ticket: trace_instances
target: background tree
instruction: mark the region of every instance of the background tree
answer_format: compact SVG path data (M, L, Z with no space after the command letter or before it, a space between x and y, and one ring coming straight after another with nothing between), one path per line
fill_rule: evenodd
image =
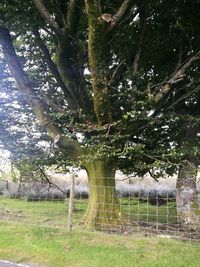
M174 117L180 121L179 126L176 130L176 134L173 138L177 148L179 156L179 162L180 166L177 181L177 209L179 221L185 224L196 225L200 218L195 213L195 209L197 206L197 197L196 180L199 163L199 88L199 80L198 76L199 68L199 30L197 25L199 25L199 18L195 16L200 7L198 2L192 2L186 1L183 5L179 5L179 8L175 11L173 6L174 5L166 2L162 9L168 8L169 13L161 14L157 17L157 21L165 19L166 23L171 24L171 28L165 27L162 32L160 43L164 43L165 38L171 39L174 48L171 52L175 52L176 56L174 58L173 54L169 54L171 61L176 57L177 63L175 70L179 69L179 82L174 85L175 90L171 92L167 101L167 105L170 112L175 112ZM189 55L193 55L188 62ZM170 60L167 60L167 67ZM168 54L170 51L168 47Z

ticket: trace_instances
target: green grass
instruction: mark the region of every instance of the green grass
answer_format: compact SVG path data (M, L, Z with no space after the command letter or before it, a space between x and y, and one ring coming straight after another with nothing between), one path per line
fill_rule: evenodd
M59 201L45 201L27 202L26 199L12 199L0 197L0 220L13 221L17 221L26 223L31 224L51 226L57 227L61 227L66 225L67 217L67 203Z
M59 227L65 227L67 218L68 199L64 202L60 201L49 201L27 202L26 199L12 199L0 197L0 220L14 221L18 221L26 223L31 224ZM168 202L167 205L155 206L145 201L140 201L136 198L132 197L132 198L120 198L121 210L122 219L123 217L131 221L139 221L156 223L175 224L177 219L175 202L173 201ZM73 216L75 224L81 219L86 209L87 205L87 200L83 199L75 199L75 210Z
M154 222L161 223L176 224L177 222L177 218L176 205L175 201L170 201L166 204L158 206L159 205L151 205L148 201L142 200L144 201L138 201L138 199L134 197L130 197L132 198L122 198L121 201L122 213L129 215L130 219L134 221L134 220L146 222Z
M0 258L22 263L30 263L43 266L54 267L117 267L135 266L144 267L167 267L171 266L182 267L195 267L199 266L200 258L200 247L194 244L189 245L179 241L156 238L147 238L136 236L132 236L128 237L82 231L76 231L68 233L57 229L24 225L16 223L0 222Z
M28 202L24 199L9 199L1 197L0 200L0 258L23 263L30 263L43 266L52 267L98 267L102 266L109 267L126 267L124 266L156 267L175 266L186 267L199 266L200 258L200 247L196 244L189 244L178 241L162 239L157 237L148 239L143 236L134 235L130 236L121 236L89 232L78 230L78 226L73 232L68 233L64 230L66 226L67 216L67 202L50 201L32 202ZM137 198L120 198L122 212L132 220L139 220L163 223L176 223L176 210L174 201L167 204L157 207L143 201L138 202ZM87 200L76 200L75 206L74 219L75 224L82 217L87 205ZM43 225L44 227L36 226Z
M50 227L66 228L67 221L67 217L68 199L64 202L65 201L36 201L30 202L25 199L14 199L10 198L0 197L0 221L7 221L20 222L26 224L38 225ZM171 201L164 205L158 206L152 205L144 200L138 201L137 198L132 197L130 198L120 198L121 216L121 222L125 229L131 225L137 228L137 223L141 222L152 226L166 224L176 225L177 223L176 209L175 202ZM77 225L81 220L86 210L87 204L87 199L75 199L75 209L73 213L73 225ZM162 228L159 227L160 231Z

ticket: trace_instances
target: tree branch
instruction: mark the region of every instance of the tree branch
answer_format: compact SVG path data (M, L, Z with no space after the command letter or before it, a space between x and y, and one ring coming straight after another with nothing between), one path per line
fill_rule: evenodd
M124 1L120 7L117 12L113 17L112 15L111 27L110 25L110 30L114 28L114 27L120 23L120 22L124 17L128 10L132 5L133 4L133 0L124 0Z
M198 51L191 57L184 62L172 76L170 80L169 79L169 83L173 84L185 78L185 73L189 67L190 67L193 62L200 59L200 50Z
M108 84L110 87L113 83L115 77L119 69L125 62L125 60L122 60L117 66L114 71L110 80L108 83Z
M63 135L61 130L54 124L45 107L43 103L37 96L28 77L24 71L17 57L12 41L8 28L0 27L0 43L2 47L3 53L13 76L15 79L18 88L23 94L25 99L30 106L33 112L36 116L38 118L39 124L45 128L50 138L53 140L59 136L59 143L60 147L66 148L72 155L79 154L80 149L80 145L78 143Z
M67 194L67 192L63 190L54 183L51 181L51 177L50 179L47 174L45 172L40 166L39 169L44 178L44 181L48 183L50 187L56 188L57 189L65 195Z
M43 3L43 0L33 0L34 3L37 9L41 15L50 26L54 29L56 33L62 33L62 30L61 29L57 23L52 17L51 15L46 8Z
M179 48L178 59L176 67L174 73L176 73L180 66L181 66L183 53L182 36L181 35L180 39Z
M167 108L169 109L176 105L182 101L186 99L192 95L196 92L198 92L200 90L200 86L198 86L192 90L188 92L187 92L180 97L172 104Z
M63 113L65 112L65 109L59 106L55 103L46 95L42 94L40 98L43 102L44 100L44 103L46 103L48 107L49 107L56 111L56 112Z
M185 72L186 74L187 69L191 66L193 62L200 59L200 50L188 59L178 68L176 72L173 72L170 78L166 82L162 82L165 84L159 89L159 91L154 97L155 102L157 103L161 101L172 89L172 85L173 85L185 79L186 75Z
M78 26L79 18L79 9L76 7L78 7L78 3L82 2L81 1L75 0L70 0L68 4L67 13L66 22L66 26L69 32L72 34L76 28L77 24Z
M45 61L46 61L51 72L55 78L58 84L61 88L63 92L69 103L73 106L78 106L78 104L75 97L72 95L69 89L64 83L61 77L57 67L56 65L51 58L51 56L48 49L46 45L42 39L38 30L39 29L34 28L32 31L40 48L44 55ZM73 102L72 104L72 100L73 98Z
M138 43L136 52L133 63L133 72L136 73L137 73L139 65L140 56L141 54L142 46L144 38L146 27L146 21L144 21L140 35Z

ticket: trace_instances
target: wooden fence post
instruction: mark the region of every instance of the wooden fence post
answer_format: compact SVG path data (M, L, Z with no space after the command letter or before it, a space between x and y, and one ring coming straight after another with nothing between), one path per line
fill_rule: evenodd
M68 231L72 231L72 222L73 216L74 200L74 188L75 180L75 176L74 172L71 176L71 180L70 193L69 201L68 214L68 220L67 227Z

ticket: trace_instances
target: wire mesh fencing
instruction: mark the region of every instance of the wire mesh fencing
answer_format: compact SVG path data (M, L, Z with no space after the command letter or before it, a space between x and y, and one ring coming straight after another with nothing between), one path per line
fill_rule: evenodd
M67 190L66 195L62 192L53 188L49 188L43 184L38 183L30 184L18 184L6 182L1 182L0 191L0 220L10 222L35 225L61 228L62 227L66 227L67 210L68 204L67 205L68 194Z
M126 235L131 235L137 233L147 236L157 235L189 241L200 241L200 195L198 191L193 202L183 206L182 214L177 208L176 199L177 191L166 188L162 190L152 190L152 188L141 188L132 184L125 183L122 181L115 181L109 177L94 177L89 179L89 183L83 184L76 183L76 178L72 175L71 182L67 187L63 187L61 191L57 188L53 187L49 187L43 184L37 183L26 185L12 184L6 181L0 183L0 221L15 222L25 224L32 224L42 226L61 228L65 228L69 230L78 229L87 229ZM182 220L183 213L188 218L187 223Z

